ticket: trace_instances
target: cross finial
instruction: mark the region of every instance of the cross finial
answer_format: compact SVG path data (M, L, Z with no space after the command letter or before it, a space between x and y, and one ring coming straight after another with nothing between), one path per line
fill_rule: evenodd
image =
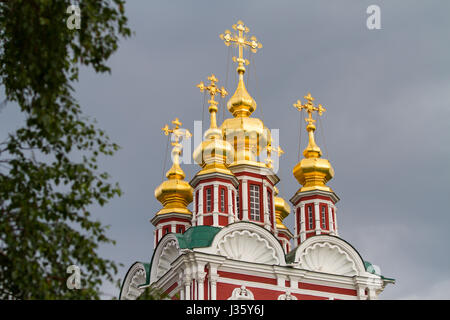
M218 110L217 106L219 102L215 101L215 96L216 94L220 94L222 98L226 96L228 93L225 89L224 87L218 88L215 83L219 81L218 80L213 73L206 79L210 80L210 85L206 87L202 80L197 86L200 90L202 92L205 90L209 91L210 96L210 100L208 101L209 105L209 111L211 115L211 128L217 128L216 118L216 114Z
M238 73L244 73L245 69L244 64L249 64L248 60L243 58L243 48L249 48L252 52L256 53L258 49L262 49L262 44L258 41L256 37L252 36L249 38L245 35L249 32L249 28L240 20L231 27L238 32L231 33L230 30L225 30L224 34L220 34L220 38L225 41L224 42L227 47L233 44L238 47L238 57L233 57L233 61L238 62Z
M205 90L209 91L210 97L211 97L209 101L210 105L217 105L218 103L219 102L215 101L215 95L219 93L222 97L222 98L226 96L228 93L225 89L224 87L220 88L216 87L216 82L218 82L218 80L213 73L206 79L210 80L210 85L206 87L202 80L197 86L200 90L202 92Z
M314 99L311 95L312 94L308 93L309 94L303 97L308 101L304 104L302 104L300 100L296 100L298 101L292 105L300 111L304 109L308 112L308 118L305 118L305 121L310 125L314 126L314 125L315 120L312 118L312 114L314 111L318 112L319 117L320 116L327 110L320 104L319 103L318 107L315 107L313 103Z
M171 143L173 144L171 145L176 146L179 144L179 139L180 137L184 137L188 138L192 136L190 132L186 129L184 129L180 128L182 124L182 122L180 122L178 118L176 118L172 121L173 127L174 128L170 129L167 123L162 129L162 130L167 137L170 133L174 135L175 139L175 141Z

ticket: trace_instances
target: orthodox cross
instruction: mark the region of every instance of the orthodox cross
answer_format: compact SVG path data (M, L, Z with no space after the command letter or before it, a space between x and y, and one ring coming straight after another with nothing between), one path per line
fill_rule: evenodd
M209 91L210 97L211 97L209 101L208 102L210 105L210 107L215 106L219 103L215 100L215 96L216 94L220 94L222 98L226 96L228 93L223 86L220 90L216 85L216 82L218 82L218 80L213 73L206 79L210 80L210 84L209 86L205 86L202 80L197 86L200 90L202 92L205 90Z
M233 61L238 62L238 68L245 71L244 62L246 65L250 64L248 60L243 58L243 49L248 46L252 52L256 53L258 49L262 49L262 44L258 41L256 37L252 36L249 39L245 34L249 32L249 28L240 20L231 27L239 33L231 33L230 30L225 30L224 34L220 34L220 38L225 41L224 42L227 47L233 44L238 47L238 57L233 57Z
M312 114L315 110L317 112L320 117L326 110L325 107L324 109L320 103L316 108L313 103L314 99L309 92L308 95L303 97L308 101L306 103L302 105L301 101L297 99L297 103L296 103L292 105L300 111L304 109L308 112L308 118L305 118L305 121L309 124L307 125L312 125L316 121L312 118Z
M176 146L179 145L179 138L182 137L189 138L192 136L190 132L186 129L180 128L182 124L177 117L176 119L172 121L173 127L174 128L170 129L167 123L162 129L162 130L167 137L169 133L173 134L175 138L175 142L172 142L172 146Z
M206 79L210 80L210 85L206 87L202 80L197 86L200 90L202 93L204 90L209 91L210 96L210 100L208 101L209 105L209 111L211 115L211 122L210 127L213 128L217 128L216 118L216 114L218 110L217 106L219 102L215 101L215 96L216 94L220 94L222 98L226 96L228 93L223 86L220 90L216 85L216 82L218 82L218 80L213 73Z

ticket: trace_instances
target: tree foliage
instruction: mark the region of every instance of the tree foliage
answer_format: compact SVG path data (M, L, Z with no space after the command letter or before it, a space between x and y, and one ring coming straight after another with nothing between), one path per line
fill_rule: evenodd
M119 39L131 36L124 10L124 0L83 0L79 1L59 0L15 0L0 3L0 89L4 90L4 96L0 98L7 107L18 107L26 119L21 127L0 141L0 299L10 298L23 299L46 299L99 298L99 288L103 279L112 280L117 270L116 262L98 256L99 244L115 243L106 236L106 227L97 221L93 221L89 208L94 204L104 205L107 201L121 192L118 185L110 182L108 174L100 170L97 161L100 156L112 155L118 147L95 122L84 115L74 96L73 83L78 80L80 66L84 65L102 73L111 71L105 62L118 48ZM71 264L81 267L81 290L69 290L66 285L67 276L66 270ZM81 27L70 31L66 23L70 15L66 11L71 4L79 5L81 16ZM8 121L0 116L0 123Z
M145 288L141 295L136 299L138 300L170 300L170 297L160 289L157 288L152 285L146 288Z

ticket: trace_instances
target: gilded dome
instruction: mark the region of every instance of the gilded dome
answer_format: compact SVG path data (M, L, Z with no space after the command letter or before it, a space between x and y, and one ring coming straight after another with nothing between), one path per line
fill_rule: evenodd
M274 201L275 205L276 225L277 229L287 229L287 228L283 223L282 221L289 215L291 210L290 206L287 201L286 201L282 198L277 196L278 194L278 189L274 186L275 194Z
M271 137L270 130L264 125L263 121L257 118L249 117L256 108L256 103L246 90L243 78L244 71L240 70L238 86L234 94L227 103L228 110L232 113L234 117L227 119L223 122L221 127L223 139L232 145L235 153L233 159L232 165L243 163L249 163L260 166L266 166L266 164L257 161L257 157L266 146L270 145L271 141Z
M155 190L154 194L157 200L163 204L163 208L157 212L157 215L173 212L187 214L192 214L190 210L186 207L193 201L193 188L184 179L185 175L179 164L179 156L181 152L181 143L175 142L172 152L173 165L166 174L167 180L162 182Z
M228 94L223 87L220 90L216 85L217 79L213 74L207 78L212 82L206 87L202 81L197 87L199 87L201 92L205 90L209 91L210 97L209 103L210 121L210 128L204 133L204 139L194 151L193 156L194 160L203 168L197 175L202 175L214 172L217 172L232 175L232 173L227 166L233 159L233 150L231 145L223 139L221 130L217 128L216 117L218 109L218 103L215 99L215 95L219 94L223 97Z
M232 174L230 170L227 168L227 164L232 162L233 149L231 145L226 141L222 139L221 131L216 128L214 129L210 128L205 133L203 142L194 150L193 157L196 162L203 168L197 175L206 174L214 172L218 172L226 174Z
M332 192L332 189L325 184L334 177L334 170L328 160L321 158L322 154L321 150L316 144L314 136L314 132L316 128L314 124L315 120L312 119L312 111L318 111L320 116L325 110L320 104L317 108L312 103L313 99L309 93L307 97L308 103L302 106L299 100L297 104L293 105L300 110L304 108L309 112L309 118L304 119L308 122L307 129L309 141L308 145L303 152L304 157L293 169L293 173L297 181L303 186L298 190L301 192L312 190L319 190Z

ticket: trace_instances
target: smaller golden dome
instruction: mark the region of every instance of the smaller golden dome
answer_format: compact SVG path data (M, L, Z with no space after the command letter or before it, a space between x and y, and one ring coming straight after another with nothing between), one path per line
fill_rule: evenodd
M326 191L332 191L330 187L326 186L326 184L334 175L334 170L328 160L321 158L322 153L320 149L316 144L314 138L314 133L315 127L313 124L309 124L307 128L309 135L309 144L302 154L306 157L300 161L293 169L293 173L298 182L303 186L299 191L307 191L316 189Z
M317 112L319 116L327 110L319 104L316 108L313 103L314 99L309 92L304 98L308 101L304 104L299 100L293 105L300 111L305 109L308 113L308 118L304 119L308 123L306 128L309 140L308 145L303 152L304 158L293 169L293 173L298 182L302 185L298 192L302 192L312 190L319 190L332 192L332 189L325 184L334 176L334 170L328 160L321 158L322 154L321 150L316 144L314 136L314 132L316 128L314 124L315 121L312 117L312 112Z
M227 164L232 162L233 149L231 145L226 141L222 139L221 132L219 129L210 129L205 132L205 140L194 150L193 157L196 162L203 168L197 175L201 175L216 172L232 175L231 171L227 168Z
M277 196L278 194L278 190L275 186L274 191L275 189L274 200L275 205L276 225L277 229L287 229L287 228L283 223L282 221L290 214L291 209L289 204L282 198Z
M226 165L232 161L233 150L231 145L226 141L222 139L222 134L221 130L217 128L216 117L218 109L218 103L215 99L215 95L219 94L223 97L229 93L222 87L220 90L216 85L217 79L213 74L207 78L212 82L206 87L202 81L198 86L202 93L204 90L209 91L210 97L209 103L210 121L210 128L204 133L204 139L194 151L193 156L194 160L203 168L197 175L202 175L214 172L225 173L223 174L233 175Z
M248 117L255 111L257 106L255 100L251 97L246 88L243 79L243 72L239 74L239 80L237 88L235 92L228 102L227 107L234 117Z
M154 194L157 200L162 203L163 208L156 213L159 215L169 213L179 213L192 215L192 212L186 207L193 201L193 189L188 182L184 181L185 175L179 164L180 163L179 159L182 149L182 145L178 142L179 137L184 136L188 137L191 135L187 130L183 131L179 129L180 122L176 119L173 123L175 124L175 129L168 129L167 125L163 130L167 136L170 133L174 134L176 138L172 145L173 146L172 155L173 164L166 174L167 180L161 183L155 190Z

